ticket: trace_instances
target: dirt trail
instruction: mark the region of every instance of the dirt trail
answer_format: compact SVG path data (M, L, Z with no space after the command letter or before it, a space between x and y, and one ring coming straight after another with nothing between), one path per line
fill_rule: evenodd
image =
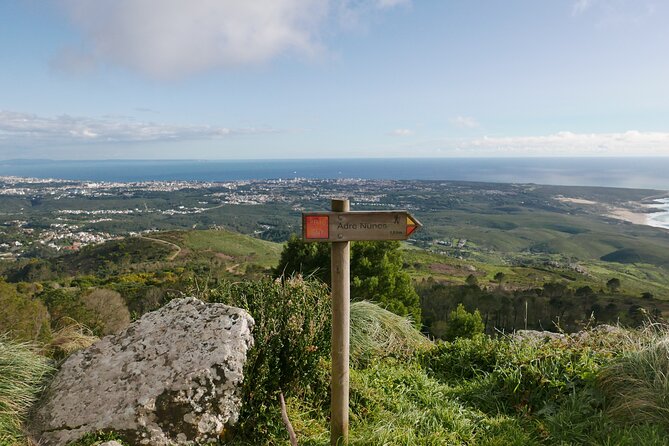
M172 246L177 250L167 258L168 261L172 261L181 253L182 249L181 247L174 243L160 239L142 236L138 236L140 238L153 241Z

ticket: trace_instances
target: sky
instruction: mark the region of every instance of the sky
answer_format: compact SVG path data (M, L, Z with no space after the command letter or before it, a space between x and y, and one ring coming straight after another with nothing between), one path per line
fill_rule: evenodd
M0 2L0 159L258 159L388 157L669 156L669 2L663 0L189 0L8 0Z

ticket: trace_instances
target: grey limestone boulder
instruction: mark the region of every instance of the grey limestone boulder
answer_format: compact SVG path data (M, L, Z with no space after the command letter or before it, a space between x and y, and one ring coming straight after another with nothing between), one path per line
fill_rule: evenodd
M91 432L112 430L119 433L132 444L165 445L201 444L215 441L224 436L227 429L236 423L241 405L240 394L246 356L253 343L251 331L254 324L252 317L243 310L220 304L208 304L194 298L175 299L159 310L145 315L119 334L105 337L90 347L74 354L65 361L52 382L33 419L32 430L41 444L61 446Z
M518 330L513 334L512 339L517 340L531 342L543 342L557 340L563 340L566 338L565 334L546 331L528 330Z

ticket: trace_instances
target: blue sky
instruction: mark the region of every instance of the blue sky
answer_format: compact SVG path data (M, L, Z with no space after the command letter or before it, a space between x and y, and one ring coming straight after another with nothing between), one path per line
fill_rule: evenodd
M662 0L420 0L95 0L0 1L0 158L103 159L200 158L204 159L376 157L507 156L614 156L669 155L669 2Z

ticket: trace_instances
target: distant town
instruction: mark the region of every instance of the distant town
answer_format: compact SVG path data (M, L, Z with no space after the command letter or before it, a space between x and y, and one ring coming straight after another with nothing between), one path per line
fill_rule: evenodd
M634 192L638 195L628 197L604 188L571 188L522 184L505 184L415 180L409 181L350 179L308 179L302 178L213 182L183 181L101 182L0 176L0 259L16 259L20 257L48 257L118 238L168 230L224 228L272 241L284 241L300 231L300 212L307 210L328 210L332 198L349 197L353 209L404 209L413 212L425 225L409 242L434 252L460 258L475 255L489 256L501 248L501 240L510 237L520 253L551 253L545 242L524 230L515 230L521 224L533 225L539 217L557 221L573 215L586 214L599 219L607 207L628 200L641 200L646 192ZM564 224L553 223L559 237L577 235L581 229L570 229ZM565 200L564 196L579 196L579 200ZM491 238L491 231L497 231L499 236ZM494 214L507 217L490 218ZM601 208L592 203L603 203Z
M0 210L0 258L12 259L40 248L55 251L74 251L91 244L99 244L111 239L155 231L156 228L128 227L128 217L179 216L194 216L227 206L246 205L286 204L295 212L303 210L305 201L324 200L341 196L344 191L354 202L370 206L380 203L385 194L377 192L384 187L390 187L395 183L363 180L340 180L332 181L299 179L251 181L202 182L180 181L156 181L127 183L115 182L98 182L12 177L0 177L0 197L9 203ZM185 199L170 205L159 198L163 195L178 193ZM116 229L102 231L95 228L114 222L121 223ZM258 235L274 225L262 224L253 232Z

